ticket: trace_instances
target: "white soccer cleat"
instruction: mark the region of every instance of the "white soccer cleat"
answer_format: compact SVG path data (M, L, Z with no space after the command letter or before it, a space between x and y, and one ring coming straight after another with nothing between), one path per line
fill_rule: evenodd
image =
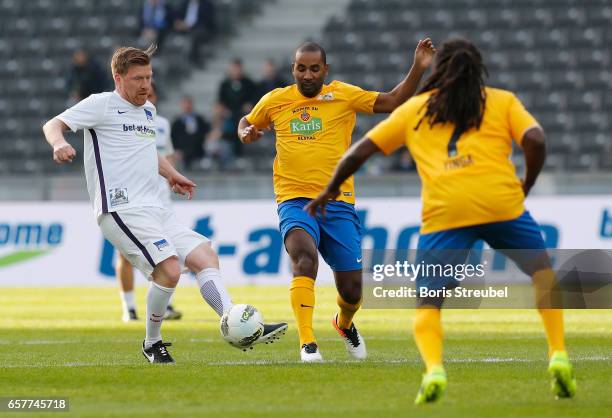
M346 329L342 329L338 327L337 321L338 315L336 314L332 321L334 327L342 338L345 344L347 350L350 355L356 359L360 360L364 360L367 356L367 352L365 342L360 334L354 325L355 324L351 324L350 328Z
M300 352L301 360L302 362L306 363L323 362L323 359L319 351L317 344L314 342L303 345Z
M139 319L138 317L135 309L128 309L123 312L122 318L123 322L127 322L138 321Z

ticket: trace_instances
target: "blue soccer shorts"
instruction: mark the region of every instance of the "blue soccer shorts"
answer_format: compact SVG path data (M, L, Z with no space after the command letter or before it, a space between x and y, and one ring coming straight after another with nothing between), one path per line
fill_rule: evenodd
M417 250L417 263L434 264L449 264L454 266L465 263L472 249L478 240L484 240L490 247L503 253L507 249L506 255L513 260L524 273L531 275L535 272L545 268L550 268L550 262L545 250L546 249L539 224L531 217L528 211L524 211L521 216L509 221L496 222L452 229L420 235ZM452 288L459 285L459 281L452 277L419 277L415 280L417 288L423 287L430 289Z
M303 198L296 198L281 203L278 207L278 212L281 234L284 240L290 231L297 228L303 229L312 237L318 249L325 261L333 270L338 272L358 270L362 269L362 260L361 245L362 229L354 205L344 202L334 201L327 203L325 219L318 213L314 218L302 209L313 199Z

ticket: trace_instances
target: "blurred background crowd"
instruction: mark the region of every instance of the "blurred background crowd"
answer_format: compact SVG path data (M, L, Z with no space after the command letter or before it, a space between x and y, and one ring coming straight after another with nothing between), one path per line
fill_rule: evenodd
M429 35L437 44L452 36L467 36L481 48L490 73L488 84L515 91L544 127L550 140L546 171L554 173L606 173L612 171L612 150L610 112L612 108L612 54L609 46L612 41L612 4L607 0L350 0L298 2L294 0L152 0L134 1L112 0L0 0L0 130L4 138L0 143L0 175L43 175L48 172L78 173L80 163L58 169L53 165L50 152L39 131L43 121L90 94L113 89L108 62L114 48L120 45L146 46L155 42L159 47L154 60L154 76L160 92L158 111L172 121L172 137L180 166L190 172L270 173L274 154L273 134L253 146L242 147L235 134L238 121L267 91L293 83L290 68L294 47L309 38L326 46L331 70L329 81L335 78L373 90L390 90L409 69L417 40ZM408 152L403 150L391 159L374 159L364 170L370 175L416 170ZM358 138L383 116L359 116L354 138ZM520 171L524 165L519 149L512 158ZM82 151L82 139L72 142Z

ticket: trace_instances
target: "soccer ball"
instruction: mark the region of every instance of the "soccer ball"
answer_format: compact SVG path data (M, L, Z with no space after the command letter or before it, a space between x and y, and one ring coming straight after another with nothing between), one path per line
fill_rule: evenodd
M251 305L243 304L235 305L222 315L220 322L220 331L223 338L231 345L241 349L245 349L253 344L262 334L264 329L263 324L263 318L257 309Z

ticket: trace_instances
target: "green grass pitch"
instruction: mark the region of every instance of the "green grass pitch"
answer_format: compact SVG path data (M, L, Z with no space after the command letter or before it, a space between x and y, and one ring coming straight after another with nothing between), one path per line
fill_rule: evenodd
M255 304L269 322L287 320L291 330L281 341L246 353L228 346L220 337L216 315L202 302L195 287L179 287L174 304L185 313L182 321L164 323L163 338L174 343L170 350L178 363L168 366L148 365L139 350L144 333L144 322L125 324L121 322L119 297L115 288L3 288L0 292L0 396L67 396L70 400L70 414L28 414L0 413L0 416L148 417L152 416L249 417L605 417L612 411L612 314L608 311L567 311L566 316L567 341L578 381L578 395L573 400L554 400L549 390L545 341L537 313L529 310L444 311L443 316L446 340L445 355L450 387L439 404L416 407L413 403L423 370L411 334L412 311L362 310L355 321L367 342L370 359L361 363L352 362L329 322L335 310L335 291L331 288L318 288L314 327L326 364L299 364L298 344L286 287L244 287L232 289L235 301ZM138 288L139 313L144 316L145 286Z

